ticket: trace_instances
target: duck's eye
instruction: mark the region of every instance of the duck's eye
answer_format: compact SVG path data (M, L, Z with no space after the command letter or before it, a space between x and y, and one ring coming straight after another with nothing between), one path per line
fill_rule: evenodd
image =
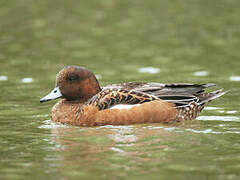
M69 76L67 79L68 81L73 82L77 81L79 78L78 76Z

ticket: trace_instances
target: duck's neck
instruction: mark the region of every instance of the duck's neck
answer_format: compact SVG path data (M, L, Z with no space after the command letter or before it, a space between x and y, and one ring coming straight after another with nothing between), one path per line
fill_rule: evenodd
M60 122L65 124L70 124L74 125L74 123L78 118L79 114L81 111L82 107L82 103L78 100L69 101L65 99L61 99L63 100L58 101L53 107L51 111L51 119L56 122Z

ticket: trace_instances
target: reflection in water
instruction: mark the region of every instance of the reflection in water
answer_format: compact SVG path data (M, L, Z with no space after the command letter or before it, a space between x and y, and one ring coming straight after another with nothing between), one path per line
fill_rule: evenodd
M209 72L205 71L196 71L198 72L194 72L194 76L205 76L209 75Z
M228 79L231 81L240 81L240 76L232 76Z
M171 137L173 134L169 132L175 127L161 126L159 127L138 125L134 126L105 126L89 128L83 127L74 127L63 125L52 123L51 125L40 126L43 128L47 128L52 127L51 129L53 140L57 144L61 145L61 149L67 145L70 149L79 143L83 143L85 148L89 146L94 146L99 143L106 143L106 149L102 149L101 151L96 151L91 148L87 151L92 153L96 153L104 151L108 151L110 149L118 147L122 147L127 146L125 147L141 146L142 144L146 144L145 139L153 137L158 137L158 141L161 141L161 139L165 139L167 137ZM65 148L62 149L66 150Z
M235 116L200 116L196 118L198 119L196 120L209 121L225 121L236 122L240 122L240 118Z
M137 141L137 137L134 134L134 128L131 126L104 126L102 127L97 128L100 129L110 129L111 134L108 134L108 137L114 141L116 143L127 143L125 144L133 143Z
M217 110L222 109L224 108L217 107L213 107L207 106L203 109L206 110Z
M144 68L140 68L138 71L141 73L146 73L155 74L160 72L160 69L159 68L151 67L142 67Z
M233 110L225 112L228 114L235 114L239 111Z
M0 76L0 81L4 81L8 80L8 77L6 76Z
M207 155L203 155L199 154L199 149L205 148L214 149L219 142L213 143L208 134L220 135L221 134L239 132L235 127L230 132L230 128L222 124L217 124L216 128L207 128L199 123L202 121L183 122L178 124L150 124L146 125L118 126L82 127L75 127L63 125L46 121L47 126L41 126L41 128L50 128L51 132L51 144L54 144L54 151L59 152L59 156L56 167L64 167L63 175L70 177L80 176L85 177L97 177L101 178L112 177L113 173L115 177L128 177L130 173L136 172L140 175L157 174L164 171L178 171L185 172L189 171L202 174L210 167L201 168L196 164L192 164L195 155L199 155L198 160L200 164L205 162L207 157L215 156L215 151L208 151ZM204 139L206 146L200 145ZM203 134L200 140L198 134ZM216 164L213 170L219 166ZM181 158L184 154L184 160ZM182 161L186 162L183 165ZM187 155L188 159L185 159Z
M31 78L23 78L22 81L24 83L29 83L33 82L33 79Z
M124 169L128 171L129 170L139 169L142 163L149 161L151 161L151 163L158 162L162 163L167 160L164 156L166 151L170 149L166 143L173 141L178 135L166 129L173 128L166 125L156 126L151 126L137 125L135 126L108 126L89 128L69 127L71 126L61 127L53 127L51 130L51 140L55 145L55 150L61 152L61 163L70 170L76 170L75 167L81 167L81 172L98 170L100 163L113 171L119 171L117 174L120 176L127 176L127 172L123 172L118 170ZM144 173L144 169L141 169L142 173ZM155 154L156 157L152 158Z

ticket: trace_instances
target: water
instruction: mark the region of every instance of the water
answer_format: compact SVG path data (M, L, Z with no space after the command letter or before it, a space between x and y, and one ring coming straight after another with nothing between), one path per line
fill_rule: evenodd
M240 179L240 126L239 97L240 55L239 10L240 4L239 0L226 0L144 1L135 0L129 1L53 1L14 0L0 2L0 119L0 179L134 179ZM232 91L210 104L197 120L167 125L163 124L148 124L129 126L108 126L87 128L66 126L50 122L49 111L55 102L40 104L39 99L46 95L54 87L55 75L65 65L81 65L87 67L97 74L101 85L130 81L177 82L191 82L200 83L213 82L218 84L218 88L224 88Z

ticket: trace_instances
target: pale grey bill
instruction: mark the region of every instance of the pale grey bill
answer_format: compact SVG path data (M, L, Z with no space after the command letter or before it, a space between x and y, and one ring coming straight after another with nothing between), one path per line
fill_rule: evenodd
M54 88L48 95L47 95L41 99L40 100L41 103L44 102L56 99L62 97L62 95L60 91L59 87Z

